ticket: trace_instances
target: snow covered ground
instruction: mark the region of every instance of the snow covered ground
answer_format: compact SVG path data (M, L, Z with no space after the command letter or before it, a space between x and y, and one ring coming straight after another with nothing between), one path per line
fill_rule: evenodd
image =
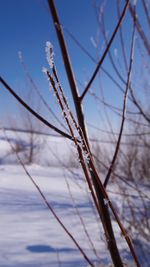
M2 137L0 143L0 159L6 158L10 160L1 163L0 168L0 267L53 267L81 267L88 266L88 264L73 242L67 235L47 208L44 203L41 197L21 166L8 157L9 145ZM67 170L66 168L44 166L36 164L32 164L26 168L39 186L56 213L90 259L96 266L99 263L104 266L111 262L107 251L107 247L101 226L96 215L81 171L75 169ZM120 249L125 261L131 262L131 256L124 240L115 222L113 223ZM124 212L122 197L113 193L119 190L115 184L111 184L109 188L111 198L117 208L120 215ZM140 248L136 247L142 263L142 267L150 267L150 261L142 261L142 253L140 256ZM150 248L147 243L143 243L146 247L145 254ZM134 190L132 190L132 194L136 197ZM64 153L64 146L62 143L63 153ZM86 232L88 232L90 238L88 238ZM128 217L128 211L126 208L127 215ZM149 254L146 254L147 259Z
M45 206L36 190L20 166L15 166L5 165L0 167L0 216L1 220L0 235L0 258L1 266L5 267L6 266L59 266L59 261L61 262L61 266L86 266L86 263L71 240L67 236ZM54 209L71 232L77 239L83 248L90 257L95 258L88 243L89 243L83 230L79 219L74 210L74 206L70 198L65 178L69 180L69 174L57 168L47 168L34 165L27 168L38 183ZM97 249L100 245L99 240L100 235L97 223L94 222L94 217L86 191L76 185L75 181L71 181L70 185L73 196L77 206L85 222L88 226L88 231L92 233ZM101 246L100 250L98 251L101 255L105 248Z

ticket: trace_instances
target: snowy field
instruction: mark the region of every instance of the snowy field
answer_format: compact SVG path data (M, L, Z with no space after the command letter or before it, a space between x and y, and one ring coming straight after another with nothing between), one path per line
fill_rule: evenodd
M0 146L0 157L1 161L0 170L0 267L7 267L81 267L88 266L88 264L79 251L73 242L67 235L45 205L41 197L21 166L14 161L9 153L10 148L8 143L1 137ZM111 262L107 251L107 247L101 226L96 215L81 171L74 168L67 170L66 168L55 166L43 166L36 163L26 167L27 169L37 183L56 213L90 259L97 266L108 266L107 264ZM125 210L125 205L120 194L115 194L120 189L114 184L110 184L109 189L111 198L121 217L124 212L129 216L127 207ZM125 262L130 262L130 266L136 266L131 264L131 256L124 240L115 222L113 222L120 250ZM140 248L138 245L141 241L138 236L136 249L143 267L149 267L150 265L148 250L150 250L149 244L144 241L146 260L142 261L143 256L140 252ZM135 192L132 188L132 199L137 201L137 205L141 205ZM68 146L66 143L66 148L62 145L62 149L63 153ZM145 193L150 195L147 189L144 189ZM52 146L54 151L56 151L56 146Z

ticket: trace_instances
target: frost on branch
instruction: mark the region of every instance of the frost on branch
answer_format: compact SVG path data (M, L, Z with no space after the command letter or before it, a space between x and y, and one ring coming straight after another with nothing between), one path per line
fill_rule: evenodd
M52 67L53 69L54 63L54 61L53 56L54 58L53 45L48 41L47 40L45 49L46 55L46 56L48 63L51 69Z
M48 73L48 69L44 67L42 67L42 72L46 75L48 82L49 80Z
M42 67L42 72L46 74L47 74L48 70L46 69L48 68Z
M107 207L109 203L109 199L105 198L104 201L104 203Z

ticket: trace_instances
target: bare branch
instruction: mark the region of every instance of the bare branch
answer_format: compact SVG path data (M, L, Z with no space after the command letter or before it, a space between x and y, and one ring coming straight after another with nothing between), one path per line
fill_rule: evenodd
M55 82L52 75L47 71L47 75L51 83L55 93L59 105L62 110L63 114L71 134L78 153L80 162L87 182L91 191L92 196L96 207L97 207L98 212L102 217L104 221L103 217L104 207L100 206L100 202L99 198L103 199L105 208L108 205L112 211L114 216L129 247L132 255L136 263L137 267L140 267L140 265L130 238L126 230L120 220L115 209L112 204L108 195L100 179L94 164L93 158L86 143L82 130L78 125L69 107L62 88L60 84L58 76L54 65L52 69L54 76L56 80L57 84ZM131 70L133 60L133 56L134 38L135 27L134 26L131 48L131 55L128 75L126 92L124 102L124 108L123 112L125 115L126 103L127 95L129 86ZM104 223L104 227L108 243L110 249L110 253L112 253L111 249L112 243L114 243L116 239L110 240L110 234L107 229L109 222L101 221ZM79 136L79 141L81 138L81 147L76 141L76 137L74 133L74 128L72 128L72 123L74 126L77 131ZM92 182L89 175L92 172L94 176L92 176L94 184L94 188L93 190ZM113 261L117 263L114 258L116 254L112 256ZM120 267L123 266L121 260L119 260ZM84 157L86 152L86 158ZM98 202L96 201L98 197ZM72 122L71 124L70 118ZM109 214L108 219L109 221ZM99 196L98 194L99 191Z
M132 101L139 111L146 121L150 122L150 120L146 113L144 111L142 107L136 99L135 95L134 94L133 89L131 85L132 84L129 84L130 92L131 92L131 96L129 96L129 100ZM119 78L123 83L124 84L126 84L126 82L122 75L120 73L114 62L111 54L110 51L108 51L109 57L112 65L115 71ZM123 50L124 60L126 68L127 68L126 57L125 53L124 48L123 38L121 28L120 29L120 34L122 50ZM104 21L102 16L103 28L103 33L107 44L107 39L106 34ZM135 19L135 26L139 25L136 20L136 15L135 11L134 11L131 6L132 13L134 14L133 19ZM122 91L120 92L124 92L124 91L121 86L117 87ZM132 119L127 119L130 120ZM119 13L119 10L118 11Z
M98 260L99 258L99 257L93 242L91 238L87 228L84 222L84 220L76 204L74 197L73 197L69 183L67 180L68 179L65 179L67 186L70 196L71 199L77 215L78 216L82 226L83 226L83 231L84 229L85 235L86 235L90 245L94 253Z
M61 25L54 2L54 0L48 0L48 4L50 9L54 24L59 42L59 43L61 50L65 68L66 70L67 75L71 90L75 107L76 112L80 127L81 127L85 137L85 138L87 142L87 134L84 120L84 116L83 112L82 107L79 100L79 95L78 90L75 79L71 64L71 63L67 49L67 48L64 37L63 32Z
M31 130L27 128L27 129L15 127L4 127L4 130L7 131L11 131L23 133L30 133L31 131ZM45 132L38 130L34 130L33 128L33 133L39 135L47 136L51 136L58 137L59 135L46 132ZM60 135L60 137L64 137L62 136Z
M130 85L130 80L132 67L133 61L134 47L134 43L135 27L135 23L134 23L132 36L131 45L130 60L128 74L127 79L126 88L124 96L124 102L123 107L122 118L120 130L117 143L116 146L112 161L110 165L109 169L104 182L104 187L106 188L107 185L111 175L119 150L121 140L123 131L124 124L125 120L126 108L128 93Z
M71 140L73 138L70 135L62 131L50 123L41 116L29 106L28 105L27 103L20 98L10 86L6 83L2 77L0 77L0 82L11 95L13 95L22 106L27 110L35 117L40 121L50 128L54 130L54 131L67 138Z
M129 0L127 0L124 7L120 18L114 31L106 48L103 54L103 55L100 60L90 80L85 89L80 98L80 100L81 102L89 89L95 78L104 60L106 56L113 41L120 26L126 13L127 8L129 3Z
M114 265L117 266L122 267L123 265L117 246L115 239L114 234L112 227L111 220L108 208L104 200L108 201L108 204L111 208L114 215L117 221L119 220L118 216L114 209L113 209L112 205L109 205L109 200L108 196L101 182L98 174L95 167L91 153L89 153L90 160L88 165L83 163L83 170L87 179L90 172L90 186L93 181L93 185L91 188L91 194L94 189L96 197L96 207L98 205L98 209L103 225L106 236L109 240L108 244L108 248L110 252ZM86 131L82 109L81 102L79 98L76 85L71 84L71 79L73 78L71 70L71 65L69 59L68 54L65 43L62 30L53 0L48 0L49 7L50 7L57 34L59 41L66 70L70 84L77 114L79 124L80 128L83 132L83 138L86 149L84 150L89 152L89 144ZM141 266L140 265L136 256L130 239L128 236L126 231L120 221L119 221L119 225L122 232L129 246L134 259L138 267ZM112 36L112 41L114 37L124 16L128 6L129 0L127 0L125 6L124 11L122 17L118 23L118 27L114 33L114 36ZM78 144L76 144L78 152L81 157L81 161L82 163L83 156L81 152L80 148ZM54 86L55 91L55 84L51 75L49 78ZM68 126L70 131L72 130L68 124ZM75 142L76 140L74 137L73 139ZM67 115L63 112L64 116ZM56 92L58 98L58 92ZM59 103L60 103L59 97L58 99ZM88 172L89 169L89 173Z
M111 134L115 135L119 135L119 132L113 132L112 134L112 131L108 131L95 126L96 125L90 124L92 123L87 123L89 126L90 127L95 129L101 132L105 133L109 135L113 135ZM127 136L128 137L133 136L137 136L150 135L150 132L141 132L139 133L123 133L122 136ZM97 140L97 142L100 140L94 139ZM93 140L93 139L89 139L92 140Z

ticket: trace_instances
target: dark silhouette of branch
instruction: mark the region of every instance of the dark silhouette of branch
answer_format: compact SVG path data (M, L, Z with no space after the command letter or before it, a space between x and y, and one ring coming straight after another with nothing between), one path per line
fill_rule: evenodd
M70 84L71 88L78 119L79 125L83 133L82 138L84 141L84 146L89 152L90 158L88 166L87 166L89 170L93 183L94 191L96 195L97 199L96 204L98 201L98 208L100 208L100 216L102 221L106 236L109 241L108 244L108 248L113 262L116 267L123 267L123 265L117 246L115 239L114 234L112 227L110 215L108 208L104 200L108 200L108 196L101 182L93 161L92 156L90 153L89 144L83 116L81 102L78 95L76 84L71 82L73 77L71 70L71 66L68 55L67 49L65 44L62 30L57 13L53 0L48 0L48 2L51 12L56 30L64 61L64 63ZM120 221L119 223L118 223L125 238L129 246L134 259L138 267L141 266L140 265L134 251L131 241L124 228ZM112 205L110 203L110 207L117 221L120 220L119 219ZM78 151L82 159L81 151L77 144ZM83 169L86 175L87 170L83 164ZM54 85L54 81L50 75L50 79L53 85ZM129 1L127 1L125 10L126 12L127 6ZM71 132L71 129L68 124L68 126ZM91 193L93 188L91 188ZM57 91L56 93L58 98ZM75 138L72 139L75 141ZM54 91L56 88L54 87Z
M116 161L119 150L121 140L123 131L124 124L125 120L126 108L128 94L130 82L131 73L133 61L134 48L134 44L135 26L135 21L134 23L132 37L131 43L131 47L130 58L128 74L127 79L126 88L124 96L124 102L123 107L122 118L120 130L116 146L112 161L110 165L109 169L104 182L104 187L106 188L107 185L111 175L113 169Z
M79 101L79 96L75 82L74 76L72 70L65 42L61 25L59 21L58 15L53 0L48 0L48 2L55 27L57 33L58 39L59 42L66 71L70 85L73 98L77 116L79 124L83 132L84 137L86 141L87 146L89 147L89 145L86 128L84 120L84 117L82 108L81 101ZM113 231L109 212L108 207L105 205L103 195L100 189L100 192L99 189L98 182L95 177L93 173L94 172L90 172L93 181L97 196L99 204L101 208L102 212L99 214L101 218L106 235L109 240L110 240L109 245L109 249L113 262L117 264L121 267L123 267L123 266L120 255L118 250ZM85 171L86 173L86 168Z
M54 24L58 39L65 67L67 75L71 90L74 103L76 112L80 127L81 127L85 137L85 138L87 142L87 136L85 124L84 120L84 116L81 104L79 102L79 95L78 90L75 79L71 64L71 63L67 49L67 45L66 45L64 37L62 28L59 19L55 5L53 0L48 0L48 4L49 8L50 9Z
M95 78L104 60L106 56L113 41L120 26L126 13L127 8L129 3L129 0L127 0L124 7L120 18L114 31L106 48L103 54L103 55L100 60L90 80L85 89L80 98L80 100L81 102L89 89Z
M0 77L0 82L11 95L13 95L18 102L27 110L35 117L40 121L53 130L63 136L71 140L72 137L68 134L62 131L50 123L41 116L35 111L24 101L20 98L10 86L6 83L2 77Z

